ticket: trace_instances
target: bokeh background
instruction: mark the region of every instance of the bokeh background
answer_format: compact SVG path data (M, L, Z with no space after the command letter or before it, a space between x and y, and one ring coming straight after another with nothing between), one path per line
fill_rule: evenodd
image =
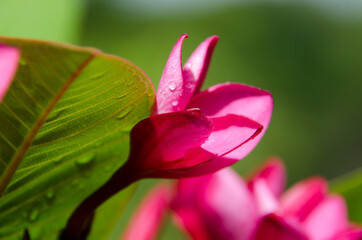
M103 51L123 57L133 62L146 72L153 81L156 87L171 49L181 34L188 33L190 38L184 41L183 60L185 61L198 44L210 35L218 35L220 39L215 51L205 83L204 87L227 81L244 83L268 90L273 93L275 106L271 123L263 139L252 153L233 167L244 176L269 156L279 156L284 160L288 173L288 185L312 175L321 175L331 180L362 167L362 0L307 0L301 1L243 0L198 0L92 0L88 1L82 0L13 0L0 2L0 35L46 39L99 48ZM122 229L134 207L150 186L156 183L156 179L141 182L120 223ZM160 239L184 239L171 224L167 224Z

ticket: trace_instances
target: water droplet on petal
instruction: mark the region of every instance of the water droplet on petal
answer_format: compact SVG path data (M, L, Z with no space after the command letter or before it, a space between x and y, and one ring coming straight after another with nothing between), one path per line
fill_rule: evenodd
M170 91L175 91L176 87L176 86L175 82L171 82L170 81L169 86Z
M78 158L76 161L77 164L80 165L84 165L88 164L95 158L95 154L93 152L88 154L87 154Z
M126 108L124 109L117 115L116 119L120 120L126 117L132 110L132 108Z
M187 83L186 86L187 89L191 89L193 86L193 84L191 83Z
M176 100L172 102L172 106L174 106L174 107L178 105L178 101Z
M29 216L29 220L32 221L36 221L39 215L39 211L37 209L33 209L30 213Z

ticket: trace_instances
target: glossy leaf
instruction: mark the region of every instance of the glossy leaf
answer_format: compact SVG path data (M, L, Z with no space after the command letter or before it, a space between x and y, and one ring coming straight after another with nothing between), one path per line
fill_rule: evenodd
M6 189L0 200L0 239L19 239L24 229L28 229L31 237L47 239L65 225L66 220L76 205L108 179L111 174L125 161L129 150L129 132L136 123L149 115L153 105L154 93L153 87L148 77L135 65L123 59L102 53L97 50L47 42L7 38L0 38L0 43L17 47L21 53L20 65L10 88L0 105L0 189Z

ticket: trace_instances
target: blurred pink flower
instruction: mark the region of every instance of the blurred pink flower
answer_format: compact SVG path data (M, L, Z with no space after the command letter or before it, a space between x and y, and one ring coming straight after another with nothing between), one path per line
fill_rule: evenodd
M163 216L167 210L171 195L168 186L161 184L154 189L142 202L140 208L131 220L133 223L127 230L123 235L122 239L127 240L132 240L143 239L141 240L153 239L155 238Z
M216 239L241 240L357 240L362 239L362 228L349 223L347 216L346 204L341 196L328 193L327 184L322 178L316 177L305 180L295 185L286 192L281 194L282 189L285 183L285 173L283 164L277 159L271 159L247 183L229 168L210 175L194 178L188 178L179 180L176 188L167 190L173 195L169 202L169 206L163 204L163 207L171 209L177 226L193 239L202 240ZM131 228L141 228L147 225L147 218L130 221ZM141 209L151 208L151 204L144 201ZM153 198L158 198L157 194L153 194ZM155 239L153 237L141 239ZM133 238L137 240L142 238Z
M272 113L273 101L270 93L260 89L236 83L229 83L219 84L199 93L201 86L205 78L213 50L218 40L217 36L210 37L200 44L182 68L181 57L182 42L188 36L184 34L179 39L172 50L162 75L156 96L156 108L152 116L138 123L131 132L131 151L128 163L134 166L142 176L176 178L208 174L230 165L246 156L257 144L268 126Z
M1 102L7 91L11 83L12 79L15 74L17 67L19 59L20 54L18 50L16 48L0 44L0 102Z

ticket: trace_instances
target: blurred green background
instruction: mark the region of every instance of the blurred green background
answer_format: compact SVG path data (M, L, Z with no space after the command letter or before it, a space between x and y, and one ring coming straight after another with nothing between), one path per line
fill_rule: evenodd
M210 35L219 35L220 39L214 54L204 87L227 81L245 83L268 90L273 93L275 103L273 117L265 136L255 150L243 160L233 166L242 174L246 174L269 156L280 155L287 167L289 185L312 175L322 175L330 180L361 167L362 161L362 1L333 0L277 1L242 1L232 0L222 1L202 0L198 1L126 0L94 0L90 1L72 0L58 0L54 1L38 0L14 0L0 2L0 35L48 39L99 48L105 52L123 57L135 63L147 73L157 87L162 71L172 47L182 33L189 33L189 38L184 42L183 58L184 62L198 44ZM142 181L120 225L121 230L130 213L150 185L155 184L155 180ZM169 239L175 230L168 224L162 239Z

